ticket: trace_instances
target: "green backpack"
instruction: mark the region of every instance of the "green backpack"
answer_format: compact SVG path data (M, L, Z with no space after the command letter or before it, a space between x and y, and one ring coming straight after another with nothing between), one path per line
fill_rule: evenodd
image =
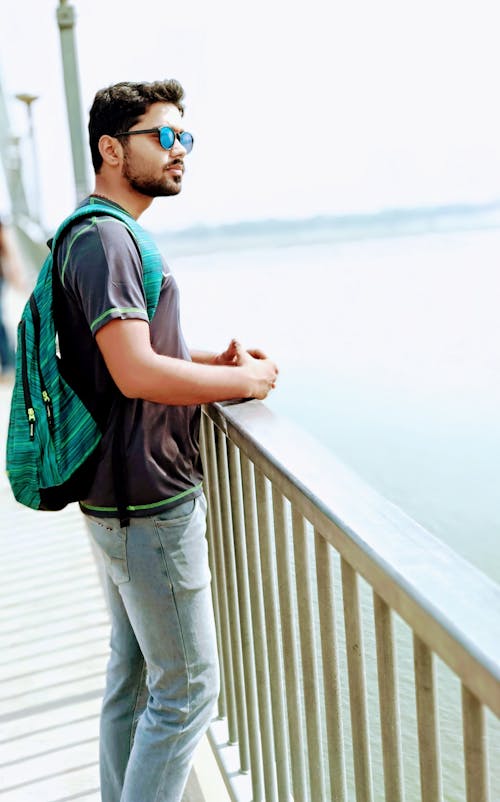
M18 328L15 383L12 397L7 442L7 473L15 498L21 503L36 510L59 510L71 502L85 498L93 477L102 432L86 407L60 373L53 313L53 286L54 256L58 243L73 222L85 217L110 216L121 221L134 237L141 255L148 315L151 320L156 310L162 279L162 259L152 239L132 217L114 206L94 203L78 208L60 225L50 245L51 250L42 267L35 287L24 309ZM122 498L119 509L126 504Z

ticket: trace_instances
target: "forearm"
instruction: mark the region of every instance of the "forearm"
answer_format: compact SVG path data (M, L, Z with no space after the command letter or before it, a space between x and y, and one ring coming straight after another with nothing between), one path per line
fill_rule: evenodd
M217 364L217 354L214 352L205 351L194 349L190 349L190 355L193 362L197 364L212 365Z
M126 396L169 405L189 405L254 396L254 382L247 367L218 366L172 358L153 353L146 363L134 366L126 380L121 381L120 389Z
M96 341L112 378L119 389L125 396L170 405L189 405L242 398L265 398L275 384L278 369L270 360L253 358L234 342L234 353L229 349L211 362L201 361L210 357L206 352L194 352L197 362L158 354L151 347L149 326L144 320L117 320L111 321L96 333Z

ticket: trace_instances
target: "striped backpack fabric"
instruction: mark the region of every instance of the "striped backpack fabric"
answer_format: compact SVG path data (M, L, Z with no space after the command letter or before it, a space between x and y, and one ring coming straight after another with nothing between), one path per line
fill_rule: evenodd
M121 221L134 237L141 255L148 314L150 321L156 311L162 279L162 261L154 241L131 216L114 206L93 203L78 208L59 226L50 245L50 252L42 267L35 287L23 311L18 327L15 380L11 404L7 443L7 473L15 498L22 504L36 510L60 510L70 502L85 498L92 479L102 433L89 411L60 373L53 310L53 284L54 256L58 243L67 230L75 221L85 217L110 216Z

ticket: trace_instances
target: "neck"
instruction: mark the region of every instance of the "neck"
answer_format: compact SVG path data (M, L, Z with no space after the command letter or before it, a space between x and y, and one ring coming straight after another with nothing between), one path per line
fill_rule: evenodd
M116 203L116 201L112 201L112 199L102 194L100 194L96 192L92 192L91 195L91 197L98 198L109 202L113 202Z
M138 219L143 212L151 205L153 199L143 195L131 189L129 185L125 186L116 186L105 180L100 176L96 176L95 188L92 195L118 204L130 214L134 219Z

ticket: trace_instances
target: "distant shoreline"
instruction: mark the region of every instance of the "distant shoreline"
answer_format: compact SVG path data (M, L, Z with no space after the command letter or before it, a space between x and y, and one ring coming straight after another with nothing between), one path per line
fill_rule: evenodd
M389 209L374 213L322 216L303 219L277 219L245 221L212 226L197 225L180 231L155 233L161 249L172 255L188 255L221 250L243 250L262 247L281 247L311 243L358 240L385 237L414 235L426 233L493 228L500 227L500 201L486 204L460 204L437 207L421 207L406 209Z

